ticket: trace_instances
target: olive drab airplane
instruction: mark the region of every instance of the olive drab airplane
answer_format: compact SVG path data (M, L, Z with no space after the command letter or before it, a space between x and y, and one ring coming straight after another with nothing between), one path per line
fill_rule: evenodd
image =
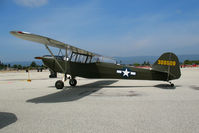
M77 82L76 77L91 78L117 79L122 79L143 80L151 80L164 81L169 82L172 87L175 85L169 81L180 78L181 74L178 57L174 54L169 52L161 55L157 61L153 64L151 69L147 69L137 68L130 66L121 65L116 63L116 61L109 63L114 59L106 57L72 46L71 45L54 40L47 37L20 31L11 31L10 33L15 36L22 39L44 44L45 48L49 51L50 55L41 57L35 57L36 59L40 59L43 61L44 65L48 67L51 71L65 74L64 80L58 80L55 84L56 89L61 89L64 87L64 83L68 78L70 86L76 86ZM49 46L58 48L59 50L58 55L54 55ZM63 54L63 50L65 51Z

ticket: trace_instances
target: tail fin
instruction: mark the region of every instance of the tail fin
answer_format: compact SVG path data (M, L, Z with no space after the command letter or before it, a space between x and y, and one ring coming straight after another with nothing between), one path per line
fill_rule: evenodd
M168 74L168 76L166 80L168 81L173 79L177 79L180 78L181 74L179 61L177 56L173 53L167 52L169 53L166 53L162 54L156 62L152 65L152 69L156 71L163 72Z

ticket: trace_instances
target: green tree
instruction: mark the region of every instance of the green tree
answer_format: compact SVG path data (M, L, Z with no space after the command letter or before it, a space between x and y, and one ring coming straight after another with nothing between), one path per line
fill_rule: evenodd
M189 65L193 63L192 62L188 60L185 60L184 63L185 65Z
M32 68L37 67L37 65L35 61L33 61L30 66L30 67L34 67Z
M4 68L3 62L2 64L0 61L0 70Z
M138 63L134 63L133 66L140 66L140 64Z
M20 65L17 66L18 69L22 69L22 66Z
M24 66L21 68L25 70L26 69L28 69L28 67Z
M14 64L13 67L13 68L17 68L18 65Z

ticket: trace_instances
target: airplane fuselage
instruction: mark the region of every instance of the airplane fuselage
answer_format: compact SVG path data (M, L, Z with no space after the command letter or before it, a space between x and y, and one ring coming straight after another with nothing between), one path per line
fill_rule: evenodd
M167 81L168 79L168 74L163 72L160 72L148 69L136 68L131 66L127 66L109 63L100 62L92 63L84 63L76 62L61 60L57 60L64 69L65 72L63 73L68 74L72 76L72 77L76 77L91 78L96 78L115 79L126 79L145 80L156 80ZM56 72L62 73L64 72L62 71L53 58L43 58L42 60L44 64L52 70ZM169 77L169 81L170 80L176 79L170 75Z

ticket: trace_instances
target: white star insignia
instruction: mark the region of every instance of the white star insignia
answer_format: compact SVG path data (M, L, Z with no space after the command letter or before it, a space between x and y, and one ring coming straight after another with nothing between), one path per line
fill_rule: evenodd
M123 76L125 76L129 77L129 73L131 73L126 69L125 71L121 71L123 72Z
M129 77L131 75L135 76L136 74L136 72L132 72L127 70L129 69L125 68L125 70L117 70L116 73L121 74L122 74L123 77L126 77L124 76Z

